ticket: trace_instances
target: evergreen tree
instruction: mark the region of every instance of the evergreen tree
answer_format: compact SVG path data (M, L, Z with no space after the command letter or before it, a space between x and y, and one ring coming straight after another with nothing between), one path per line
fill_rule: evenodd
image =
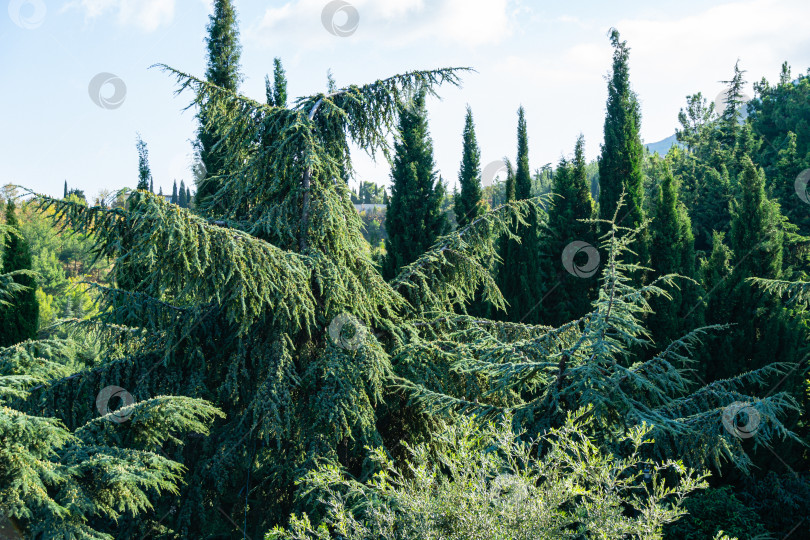
M610 448L620 456L625 450L617 436L626 430L651 425L654 445L648 455L657 456L674 453L687 465L695 467L716 466L729 459L745 471L754 464L743 448L743 439L721 428L723 409L735 402L750 404L760 420L756 434L758 445L774 443L783 436L797 442L797 435L788 430L783 418L799 409L796 400L780 388L774 392L773 386L794 368L779 357L754 371L740 372L721 382L702 386L692 371L677 367L693 359L697 346L710 334L723 334L724 328L718 325L695 329L662 348L661 353L642 361L631 352L649 346L649 331L642 319L652 313L648 298L666 296L666 288L675 286L676 275L662 275L639 287L628 276L638 266L626 262L641 229L628 230L613 220L602 224L607 230L599 247L605 255L598 294L589 313L558 328L509 324L496 331L469 317L441 321L454 327L456 335L468 335L474 342L444 342L432 349L416 343L406 346L401 355L419 350L424 382L403 381L403 385L415 394L417 401L437 411L464 413L483 421L512 413L512 427L532 433L544 433L564 425L567 415L584 407L593 407L589 415L597 424L599 446ZM437 374L440 365L443 373L455 373L470 377L471 385L452 389ZM771 390L767 397L755 398L750 395L756 387ZM621 197L616 212L621 216Z
M540 302L542 298L542 277L539 271L538 261L541 255L539 230L544 217L542 213L531 212L524 222L518 224L516 233L520 238L506 238L501 243L501 262L497 271L499 288L509 306L505 317L507 321L535 323L540 319ZM531 176L528 158L528 140L524 109L521 105L518 111L517 144L517 153L516 168L513 179L507 174L507 201L514 191L514 196L517 201L528 200L531 196Z
M31 273L32 267L32 259L29 244L21 235L16 214L16 207L13 199L8 199L5 211L5 224L8 232L2 252L2 266L0 266L0 273L13 283L14 292L10 299L0 298L0 347L5 347L36 338L39 322L39 305L36 295L37 284L35 278ZM2 283L3 289L10 286Z
M180 443L187 433L207 435L212 419L222 414L207 402L183 397L159 397L118 407L108 399L98 408L101 416L87 415L87 403L99 402L93 394L104 385L86 388L76 403L76 411L87 420L72 430L65 425L71 406L60 400L59 405L47 404L38 395L45 388L73 376L83 356L89 356L75 341L63 339L31 341L25 336L26 341L10 347L0 346L0 503L2 521L10 517L27 538L83 538L101 540L134 536L136 532L125 524L125 520L158 522L149 516L152 506L160 497L177 491L184 465L154 451ZM0 310L20 308L20 271L0 273ZM0 244L5 235L18 236L8 225L0 225ZM0 331L5 331L7 320L0 314ZM128 423L125 430L112 427L121 422Z
M287 84L286 73L282 66L281 59L277 57L274 60L274 72L273 95L273 106L287 108Z
M482 196L481 182L480 151L476 138L474 123L471 109L468 104L466 112L465 125L463 133L463 153L459 175L460 193L454 197L454 212L458 226L463 227L485 212Z
M365 447L382 444L396 452L409 433L425 432L431 420L419 410L410 411L394 381L394 368L404 370L412 360L396 356L400 344L419 337L423 311L450 315L480 288L497 297L488 272L479 260L492 254L483 238L504 233L513 216L525 214L534 202L517 203L485 217L463 236L455 232L435 240L447 246L423 255L388 284L380 276L361 231L362 221L350 202L347 186L339 180L341 164L330 157L349 142L333 134L346 133L365 151L387 150L387 140L396 125L399 105L421 87L458 82L458 71L453 69L407 73L372 83L299 98L291 110L265 106L199 79L175 72L183 88L195 91L195 101L204 107L213 100L234 111L228 119L230 157L239 156L240 169L224 178L235 202L218 225L143 192L134 193L128 210L87 209L52 199L56 217L83 231L93 230L99 252L121 264L148 265L150 272L135 291L98 287L102 304L98 324L105 329L104 350L118 351L119 362L84 371L42 391L47 403L54 392L71 399L101 377L113 379L143 400L155 395L210 396L228 417L216 423L209 437L165 450L189 467L178 495L162 497L147 520L120 519L120 527L138 528L140 538L156 524L166 537L233 536L234 522L245 523L243 532L257 539L272 526L286 522L291 509L313 509L317 503L304 497L295 483L303 473L330 459L361 475L367 462ZM273 141L270 148L255 143L264 133ZM124 316L133 332L120 332Z
M66 179L64 182L64 187L63 198L67 198L68 194L68 187Z
M239 34L236 11L231 0L214 0L213 12L209 18L206 41L208 54L206 77L207 81L228 91L236 92L241 81L240 66L241 46L239 42ZM204 208L205 203L209 203L220 187L222 182L220 176L226 173L225 148L215 146L222 142L223 136L219 128L222 122L221 115L227 115L229 110L223 109L222 104L215 102L206 102L205 107L200 106L198 117L200 122L197 145L199 155L207 173L198 186L196 195L198 207Z
M629 72L629 49L625 41L620 41L619 31L613 28L610 35L611 43L614 49L612 71L608 84L607 113L604 125L604 142L599 163L599 181L600 185L599 210L601 219L609 219L614 215L621 192L625 192L627 201L626 216L620 216L623 226L634 228L642 224L645 219L644 202L644 181L642 167L644 152L639 133L641 121L640 108L637 97L630 87ZM647 263L649 251L649 241L647 235L643 233L637 245L638 261Z
M779 280L784 278L783 259L785 237L784 222L777 203L766 196L764 174L746 155L741 166L740 200L733 203L731 231L728 236L730 249L716 246L704 271L704 285L710 293L706 310L707 323L735 323L732 328L720 341L711 343L707 352L711 362L706 366L706 373L709 381L727 378L766 365L776 358L786 362L798 362L803 348L801 332L782 305L779 299L762 295L748 279L755 278ZM785 388L791 388L798 382L792 379L785 384Z
M183 180L181 180L180 186L178 194L178 205L182 208L188 208L188 201L187 197L186 188Z
M584 137L580 135L576 143L573 161L561 160L553 177L552 192L556 196L548 213L548 226L542 242L542 255L538 261L543 280L545 295L540 313L542 323L557 326L578 318L589 312L596 287L597 278L572 275L562 264L563 255L567 246L576 241L584 242L595 247L597 243L597 236L592 223L586 221L595 218L595 203L591 195L587 176L584 152ZM578 267L588 263L592 265L594 271L599 260L591 260L592 253L586 262L576 258L570 262Z
M189 187L186 187L186 208L190 207L191 203L193 200L191 192Z
M796 195L796 180L802 172L810 168L810 152L803 158L799 155L797 135L791 131L788 131L782 147L777 153L777 159L773 167L768 188L769 195L779 202L783 214L794 224L798 226L801 234L810 235L810 212L808 212L808 204ZM808 196L810 198L810 190L807 190Z
M149 191L150 193L154 193L154 187L153 180L154 179L150 178L149 187Z
M752 158L755 163L764 168L768 180L776 186L779 163L785 159L803 161L802 165L806 168L810 168L810 124L807 120L810 116L810 74L800 74L794 79L789 65L785 62L782 67L779 84L771 86L766 79L753 84L757 99L751 101L749 108L749 121L757 136L764 142ZM786 190L786 198L782 198L781 190L775 190L779 201L783 209L790 209L796 194ZM810 234L810 227L802 224L802 234ZM790 142L790 138L795 138L794 143Z
M518 126L517 130L518 136L517 159L516 163L515 184L515 194L516 200L523 200L531 197L531 178L528 154L528 139L525 112L522 106L518 110Z
M509 159L505 157L503 160L506 166L507 170L506 174L504 191L505 193L505 202L511 202L516 200L516 194L515 177L514 168L511 163Z
M413 99L412 107L400 107L399 117L391 176L391 195L386 215L386 229L388 237L383 265L384 275L390 278L395 276L401 268L413 262L433 244L437 238L449 231L449 223L441 208L444 197L444 188L434 169L433 146L428 130L426 106L426 91L419 91Z
M734 73L730 81L720 81L727 85L727 89L725 92L725 106L722 111L718 111L719 117L720 141L724 143L728 148L733 148L736 144L739 136L740 126L747 114L745 110L746 104L744 100L743 89L745 82L744 78L745 70L740 69L738 59L734 67Z
M176 179L175 178L173 185L173 189L171 199L171 203L176 204L178 204L179 201L178 196L178 192Z
M495 255L493 237L512 234L540 212L538 200L514 200L458 230L435 239L434 246L385 282L373 262L341 173L349 141L369 152L384 149L404 98L419 89L457 80L457 70L437 70L403 75L297 99L292 109L271 108L199 79L174 71L181 88L195 92L194 102L204 108L214 101L230 114L221 117L229 142L223 147L234 170L223 177L223 189L234 201L216 224L139 190L126 210L89 208L68 201L46 200L58 220L93 236L99 256L148 266L151 272L135 292L98 287L102 314L95 320L106 361L49 382L31 402L60 411L69 430L82 427L87 390L113 380L146 401L155 396L210 397L225 414L207 436L181 443L142 436L150 450L156 446L188 467L178 494L164 493L148 515L112 517L116 537L204 537L259 536L275 525L287 525L290 512L323 515L327 510L301 480L327 463L335 472L342 468L362 483L374 472L368 447L380 447L397 459L407 446L448 429L433 407L475 410L485 416L515 410L515 427L534 434L564 425L566 414L591 403L596 445L604 442L609 456L622 456L625 430L655 426L653 455L667 452L699 465L725 457L747 464L740 440L718 428L721 408L738 399L752 402L764 421L757 437L764 444L787 435L779 416L793 404L780 391L758 400L738 391L741 384L784 375L784 366L772 367L689 394L689 374L673 365L701 334L700 330L676 342L651 361L635 363L628 352L645 340L641 318L649 312L647 298L661 293L658 283L672 284L670 275L642 287L631 286L626 275L633 268L624 262L630 242L612 222L603 247L606 257L600 291L591 313L559 329L486 320L457 313L480 290L496 307L505 305L486 264ZM172 410L197 411L197 404L180 402ZM417 178L418 162L409 162L406 171ZM165 426L164 419L148 417L149 426ZM256 143L266 134L271 146Z
M139 178L136 190L150 190L150 185L152 181L152 177L148 160L148 150L146 144L142 139L138 133L137 138L136 146L138 153L138 162Z
M677 274L691 280L698 280L693 234L691 221L685 207L679 197L679 187L667 163L655 163L656 168L662 169L663 179L657 188L650 231L652 242L650 267L659 274ZM650 301L654 313L650 315L649 322L654 343L658 346L672 342L692 329L702 325L702 317L701 300L697 284L691 281L683 280L669 292L670 298L655 298Z

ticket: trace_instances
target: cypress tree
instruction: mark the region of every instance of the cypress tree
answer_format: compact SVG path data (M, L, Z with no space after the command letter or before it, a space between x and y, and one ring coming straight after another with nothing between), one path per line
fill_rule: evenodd
M36 337L39 321L39 306L36 296L37 283L34 277L24 272L32 270L32 259L28 243L20 234L15 205L13 199L9 199L6 205L5 214L6 227L11 230L6 239L2 254L2 266L0 270L0 275L15 273L11 277L16 289L6 304L0 304L0 347L7 347Z
M515 181L515 194L516 200L524 200L531 197L531 177L528 154L528 141L527 128L525 118L525 112L522 106L518 110L518 142Z
M274 65L273 102L273 106L285 108L287 107L287 84L286 73L282 66L281 59L277 57L274 60Z
M146 144L138 133L137 138L136 146L138 153L138 157L139 161L138 165L139 173L139 178L136 190L151 190L150 186L152 182L152 177L148 160L148 150Z
M774 171L769 182L769 195L775 198L780 204L780 209L790 222L798 226L800 234L810 235L810 212L808 212L808 204L796 194L796 180L802 172L810 167L810 154L803 159L799 155L797 144L797 135L788 130L783 147L777 153L777 159L773 167Z
M652 243L650 265L659 275L676 274L692 279L697 279L696 257L691 222L685 206L680 200L678 183L674 178L667 162L654 164L661 169L663 178L657 189L654 210L654 218L650 226ZM695 283L683 281L670 291L671 299L659 298L652 299L651 303L654 313L650 315L649 324L656 345L667 344L679 338L693 328L699 327L702 323L699 291Z
M708 350L711 362L706 368L708 380L721 379L766 365L776 357L785 362L800 361L801 334L778 298L764 295L748 280L754 278L777 280L784 279L783 256L785 239L784 222L777 203L766 196L764 172L755 166L745 155L740 167L740 199L733 201L731 230L728 236L732 268L726 280L719 284L709 297L706 312L707 323L734 323L733 327L719 341L710 343ZM705 286L716 285L714 276L723 274L713 265L706 267Z
M193 200L190 188L186 187L186 208L190 207L191 203Z
M593 223L581 221L595 218L595 203L591 195L587 176L584 152L584 138L581 134L577 140L572 162L562 158L552 180L552 193L556 196L548 212L548 227L542 242L542 256L538 261L544 289L546 294L539 314L543 323L555 326L577 319L589 311L597 282L597 275L586 277L572 275L562 264L562 256L566 247L577 240L596 247L597 241ZM577 258L572 263L581 266L584 262ZM589 260L591 264L597 263Z
M539 235L539 228L542 218L539 212L531 211L523 224L517 225L516 232L520 239L506 238L501 241L501 263L498 269L498 286L509 307L504 320L516 322L521 321L532 323L538 321L540 317L539 303L542 296L542 285L538 262L541 253ZM531 196L531 176L528 157L528 140L524 109L522 105L518 110L517 145L516 166L513 178L508 170L506 190L508 202L514 194L514 200L519 201L528 200Z
M511 163L511 161L507 158L505 156L503 160L506 166L507 171L504 188L505 202L511 202L516 200L515 176L514 169Z
M599 204L599 211L601 219L612 219L621 193L626 192L625 200L627 207L624 216L619 216L622 225L633 228L638 227L644 220L644 184L642 168L643 158L643 148L640 137L640 109L637 97L630 87L629 72L629 49L624 41L620 41L620 33L614 27L610 35L611 43L614 49L612 71L608 84L607 112L604 124L604 141L599 162L599 181L600 185ZM643 263L647 261L649 250L649 240L643 233L637 246L638 260Z
M481 183L480 150L476 139L475 128L471 109L468 104L466 111L465 125L463 133L463 153L459 175L460 192L454 198L454 211L458 227L463 227L485 212L483 205Z
M149 191L150 193L154 193L154 186L153 179L150 178L149 187Z
M236 92L241 81L240 64L241 48L237 23L237 14L231 0L215 0L213 13L209 17L206 42L208 52L206 77L207 81L228 91ZM226 173L224 152L222 148L214 148L221 139L217 132L217 125L211 125L212 119L226 112L216 100L201 106L198 115L200 123L197 146L201 160L207 173L197 187L196 201L200 207L210 200L222 184L220 176Z
M176 204L180 203L179 202L178 195L178 191L176 179L175 179L173 183L173 189L171 199L171 203Z
M68 187L67 182L65 179L64 184L63 198L67 198L68 194Z
M188 203L186 189L185 185L183 180L181 180L180 186L178 194L178 205L182 208L188 208Z
M391 175L391 195L386 215L386 230L388 234L385 259L383 263L384 275L390 278L395 276L399 269L413 262L435 242L437 238L449 231L449 223L441 208L444 197L444 187L438 178L434 166L432 141L429 135L424 91L419 91L413 101L413 107L400 107L398 126L398 135L394 148L395 153Z

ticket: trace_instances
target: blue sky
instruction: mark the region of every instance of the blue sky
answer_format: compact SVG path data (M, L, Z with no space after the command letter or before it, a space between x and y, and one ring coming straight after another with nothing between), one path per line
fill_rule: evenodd
M516 153L516 109L522 104L526 108L532 170L571 152L578 133L585 134L588 159L599 155L611 52L606 31L616 26L631 48L631 79L642 105L642 138L651 143L673 134L686 95L700 91L713 101L739 58L750 83L763 77L776 81L782 61L788 60L796 75L810 68L810 3L804 0L636 2L622 1L535 2L516 0L349 0L360 20L353 34L341 38L328 32L320 20L326 0L257 1L234 0L239 14L242 45L243 94L264 100L264 74L272 70L273 56L281 57L288 74L290 96L308 95L324 89L330 67L338 85L367 82L411 69L470 65L478 71L465 75L463 88L444 88L428 107L437 167L450 186L457 182L465 104L473 109L484 164ZM135 186L137 179L136 131L147 141L155 184L170 192L173 180L190 182L190 141L196 132L193 111L183 111L191 95L174 96L172 79L150 65L163 62L191 74L205 74L205 28L211 8L204 0L11 0L0 14L0 114L4 129L0 130L0 184L13 183L60 196L64 181L94 197L100 190ZM101 108L92 101L87 88L94 76L104 72L116 75L127 87L119 108ZM389 167L353 152L358 178L388 183ZM110 98L115 88L107 84L101 93Z

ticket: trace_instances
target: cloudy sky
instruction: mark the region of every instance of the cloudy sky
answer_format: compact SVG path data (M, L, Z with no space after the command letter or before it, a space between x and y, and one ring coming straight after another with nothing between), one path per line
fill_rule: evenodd
M263 101L265 73L272 71L273 56L281 57L288 74L290 96L301 96L324 90L329 68L339 85L360 84L408 70L468 65L477 71L465 74L463 88L440 88L441 99L428 104L437 167L450 186L457 182L465 104L472 106L484 163L515 154L517 107L526 107L532 170L571 152L578 133L585 135L589 160L599 155L611 52L607 32L616 26L631 48L631 79L642 105L642 138L653 143L674 133L678 112L687 95L700 91L713 101L739 58L749 81L776 80L783 60L790 63L796 75L810 68L810 4L805 0L757 0L735 1L687 0L660 2L582 0L568 3L519 0L351 0L324 23L324 10L336 6L324 0L257 1L235 0L241 29L243 94ZM135 186L137 179L136 131L147 141L155 184L169 192L174 179L190 181L190 141L195 131L194 111L184 111L191 95L174 96L172 80L150 64L165 63L191 74L205 74L205 28L211 8L207 0L10 0L6 14L0 11L0 120L0 184L14 183L59 196L64 181L92 196L100 190ZM389 167L355 154L357 178L388 183Z

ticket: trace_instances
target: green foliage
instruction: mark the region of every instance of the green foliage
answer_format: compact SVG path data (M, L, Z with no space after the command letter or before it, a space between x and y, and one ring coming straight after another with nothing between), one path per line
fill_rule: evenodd
M707 380L723 379L745 371L762 367L776 358L789 362L798 362L804 353L802 330L784 309L778 299L763 295L748 282L748 278L779 279L783 276L782 260L784 248L784 223L777 204L765 195L763 173L746 158L743 166L741 197L732 207L733 217L731 228L729 249L716 245L708 262L704 267L704 286L710 293L707 300L706 323L735 323L728 335L708 345L707 351L711 359L706 368ZM788 388L793 388L799 383L795 374L785 382ZM722 241L718 235L715 241Z
M369 181L361 181L357 192L352 192L351 194L352 202L356 204L387 204L385 187Z
M460 193L454 197L454 212L457 225L463 227L484 213L485 209L482 201L480 155L480 149L476 140L475 129L471 108L467 106L463 136L463 152L459 175Z
M206 75L207 81L227 91L236 92L241 81L240 66L241 49L236 11L231 0L214 0L213 12L209 17L206 41L208 55ZM200 209L205 209L222 184L221 176L227 173L226 164L227 154L225 137L220 132L217 123L222 124L220 116L234 113L217 102L206 102L205 106L199 106L198 116L200 127L198 133L197 150L206 175L197 183L196 203Z
M608 84L607 113L604 125L604 141L599 162L599 181L600 185L599 214L602 219L608 219L615 213L622 192L627 194L627 204L626 215L622 217L625 226L635 228L645 221L644 182L642 168L644 152L639 133L641 123L640 108L637 97L630 87L629 72L629 49L625 41L620 41L620 35L616 29L612 29L610 39L614 49L612 71ZM646 265L649 255L649 238L643 232L637 246L637 260Z
M495 265L498 286L507 304L506 315L499 314L499 318L512 322L525 322L532 324L539 322L541 311L539 307L542 297L542 279L537 261L541 258L540 231L546 218L545 214L532 208L523 222L515 222L515 235L502 239L500 247L501 261ZM507 174L507 200L511 201L512 193L517 201L528 200L531 195L531 180L528 157L528 137L524 111L521 106L518 111L517 146L517 167L513 175L510 165Z
M54 223L52 212L43 212L38 209L36 204L23 203L18 213L20 233L30 245L32 256L32 270L37 273L37 296L40 307L40 328L44 329L59 319L88 316L93 313L93 298L83 281L105 281L108 271L106 260L94 261L92 250L93 241L86 234L76 231L62 223ZM69 195L68 200L83 205L84 201L73 195Z
M148 151L146 143L141 138L140 134L137 135L136 147L138 154L138 181L136 189L141 190L151 190L151 186L153 181L148 160Z
M39 324L39 306L36 295L37 285L35 275L32 271L32 258L29 245L20 232L16 212L16 206L13 199L8 199L5 211L5 228L0 231L0 244L3 248L0 269L0 288L9 290L10 298L0 300L0 347L7 347L36 337Z
M703 321L703 314L701 294L697 280L698 272L691 221L686 209L679 197L679 187L666 162L654 164L662 169L663 181L658 187L650 230L652 242L650 266L659 274L678 274L686 278L674 289L670 291L671 299L656 298L651 300L653 311L648 321L653 337L654 342L659 344L668 343L692 329L701 325Z
M665 537L670 538L676 538L680 540L701 540L714 537L718 533L724 532L742 539L767 539L772 537L765 528L757 515L753 510L742 503L732 492L728 485L718 488L711 488L687 498L683 507L689 514L679 520L665 527Z
M662 275L643 287L635 287L627 274L641 270L636 264L624 262L638 231L617 225L615 220L603 224L610 229L602 238L601 251L606 254L598 297L588 315L555 329L531 328L488 328L490 323L460 318L446 321L451 339L438 339L433 347L412 343L400 355L411 357L408 375L399 381L421 403L435 411L460 411L492 417L512 410L517 427L538 433L561 426L566 413L590 405L603 443L617 450L616 430L646 424L654 427L654 452L661 456L677 454L693 466L719 465L728 458L745 470L753 464L742 448L741 439L720 428L722 409L736 401L751 403L762 420L753 448L785 438L799 439L777 417L799 409L796 400L786 392L772 393L759 400L746 395L746 389L761 388L785 375L794 366L780 362L700 387L689 369L695 348L706 334L726 330L718 326L696 329L671 343L650 360L638 361L630 352L649 344L649 333L640 320L651 312L648 298L669 296L662 287L673 287L677 275ZM456 374L462 381L450 383L440 374Z
M588 435L587 424L569 415L563 426L530 443L514 433L508 420L478 426L473 420L461 418L437 436L437 450L423 444L408 448L408 460L396 466L380 448L371 455L379 469L366 483L358 482L335 465L325 464L302 479L306 494L319 499L324 517L313 523L308 514L293 517L288 529L275 528L264 537L268 540L343 539L349 540L439 538L462 540L484 538L514 539L621 538L660 539L662 526L681 517L684 496L706 486L702 476L674 461L648 463L642 456L650 429L644 426L629 430L624 439L629 448L627 458L618 458L602 451Z
M234 85L208 82L167 68L193 97L201 122L198 186L210 181L196 208L205 218L141 190L117 208L89 207L74 200L38 199L59 225L93 238L92 256L114 261L115 287L86 285L99 300L97 312L63 327L93 338L88 350L54 366L46 378L27 380L34 371L15 367L6 383L17 412L54 423L53 464L76 454L75 470L109 463L127 503L119 506L102 487L95 507L71 514L95 530L118 537L259 537L275 526L294 526L281 535L404 536L412 526L419 534L524 537L536 527L563 527L572 536L593 530L655 539L685 492L649 499L645 491L664 484L639 481L641 463L660 462L652 476L678 490L677 467L664 465L674 455L692 467L720 467L727 459L744 470L762 462L759 447L800 442L794 429L798 403L792 378L802 338L777 300L754 295L749 273L787 283L801 275L801 245L763 190L767 182L740 156L756 154L756 135L748 125L721 121L709 110L706 128L699 104L683 116L686 145L667 158L676 174L653 168L645 185L638 150L638 102L628 87L626 47L613 32L615 59L604 152L607 177L585 162L582 141L553 177L548 166L530 177L525 118L520 110L517 160L505 183L490 190L495 209L450 232L440 225L449 206L434 170L423 101L442 83L458 84L460 69L417 71L339 89L330 74L329 90L287 102L274 92L287 84L278 61L266 105L238 95L238 60L229 64ZM416 218L400 215L400 230L419 230L421 244L381 275L379 246L369 246L371 220L355 211L346 181L352 172L350 147L392 159L387 140L395 131L394 170L403 187L388 209L420 210ZM540 317L529 304L549 291L539 272L552 242L563 243L564 233L591 234L601 226L602 271L590 310L572 288L552 327L487 319L470 306L481 300L516 317ZM700 234L717 232L709 260L702 266L708 293L728 295L729 302L712 304L715 325L704 328L658 324L652 310L680 315L687 303L680 273L690 277L689 218L680 203L679 180L688 209L693 202L718 213L701 224ZM114 383L138 396L130 421L120 425L93 419L92 402L98 389ZM749 403L761 420L755 438L742 440L723 428L722 411L735 402ZM80 436L119 451L153 452L167 461L133 466L142 476L122 478L131 466L91 446L63 453ZM719 334L724 354L736 349L737 365L720 355L729 374L704 385L708 335ZM653 236L666 248L645 268L638 264L645 240L644 198L655 194ZM611 219L587 221L594 209L587 190L602 181L618 190ZM234 19L218 1L209 31L209 46L219 12L222 32L237 47ZM638 223L621 223L621 191L638 207ZM546 220L546 199L531 199L554 183L556 214ZM492 271L500 256L512 274L502 292ZM315 524L344 521L346 530L306 530L306 519ZM762 231L783 231L765 250L753 241ZM211 401L225 415L204 431L217 412L201 399ZM503 468L514 466L508 485L499 484ZM582 410L585 424L571 424L570 413ZM770 348L781 362L770 365L763 353ZM630 278L649 272L650 281L642 285ZM540 434L542 442L532 446L525 434ZM61 506L61 490L45 492ZM514 502L523 487L534 496ZM183 428L206 436L180 437ZM629 175L614 181L620 164ZM726 328L728 319L750 326ZM544 501L561 501L552 512ZM50 255L38 265L53 268Z
M810 478L806 472L801 474L792 472L779 475L770 471L760 478L748 478L744 483L738 497L744 504L757 513L762 524L777 538L789 538L791 534L797 534L800 539L806 516L810 515Z
M61 340L25 341L11 347L0 348L0 507L5 515L13 519L33 538L66 539L78 538L111 539L115 536L102 531L109 530L128 536L127 529L110 525L127 517L143 516L153 508L153 500L162 493L177 493L183 465L154 452L165 443L182 444L181 436L190 432L206 435L212 418L223 415L206 401L177 397L160 397L137 403L91 420L71 432L56 415L32 415L25 410L40 407L39 401L31 393L68 375L77 368L75 342ZM125 427L110 421L113 413L130 417Z
M528 157L528 139L525 112L522 106L518 109L518 121L517 136L518 140L517 147L517 155L515 179L515 199L520 200L531 198L531 178Z
M433 146L428 131L424 91L420 91L414 96L411 106L402 108L399 115L398 134L391 174L391 195L386 214L386 228L389 236L386 246L386 255L383 265L384 275L389 278L394 277L402 267L411 263L431 246L438 237L449 231L449 223L441 207L444 197L444 188L434 169Z
M150 268L126 290L99 287L100 315L84 324L98 333L106 362L43 390L49 404L84 400L84 389L112 381L144 399L164 395L211 399L229 416L190 448L176 449L173 457L189 467L179 496L164 496L154 510L163 534L185 537L233 534L233 522L247 522L246 534L260 535L302 504L295 497L295 480L325 459L336 460L359 475L365 469L365 446L397 445L407 424L424 425L426 418L417 411L402 415L391 379L394 369L390 354L400 343L419 336L414 320L422 311L441 312L449 299L463 303L471 299L475 287L444 281L443 274L470 271L483 278L475 253L452 253L453 268L442 265L443 256L432 252L422 266L391 286L380 277L361 233L362 222L352 206L346 184L337 180L348 158L346 133L365 150L388 152L386 142L399 110L411 95L444 82L457 83L457 69L412 73L298 99L289 110L262 105L195 78L175 72L183 87L195 90L195 103L207 110L233 111L214 118L213 124L230 133L226 182L211 202L228 209L213 223L146 192L133 194L127 209L89 208L73 203L41 198L68 226L94 234L97 255L115 260L116 268L137 267ZM525 204L491 215L467 231L473 240L525 211ZM356 331L358 346L342 346L343 325ZM82 410L67 408L68 427L83 425ZM419 276L434 283L432 300L421 295ZM149 526L124 518L121 525L137 531ZM438 242L463 243L457 232Z
M287 84L286 73L282 65L280 58L276 57L274 61L273 84L271 86L269 77L266 77L266 90L267 104L276 107L287 108Z
M543 307L539 308L542 322L554 326L558 326L579 318L589 312L594 297L596 280L572 275L563 266L562 259L566 246L575 241L581 241L595 246L597 242L593 223L588 221L595 217L595 204L587 181L584 151L584 138L581 134L577 140L572 162L562 158L553 177L552 193L557 196L548 212L548 225L544 233L542 252L539 263L543 278ZM577 258L573 263L577 265L584 264Z

